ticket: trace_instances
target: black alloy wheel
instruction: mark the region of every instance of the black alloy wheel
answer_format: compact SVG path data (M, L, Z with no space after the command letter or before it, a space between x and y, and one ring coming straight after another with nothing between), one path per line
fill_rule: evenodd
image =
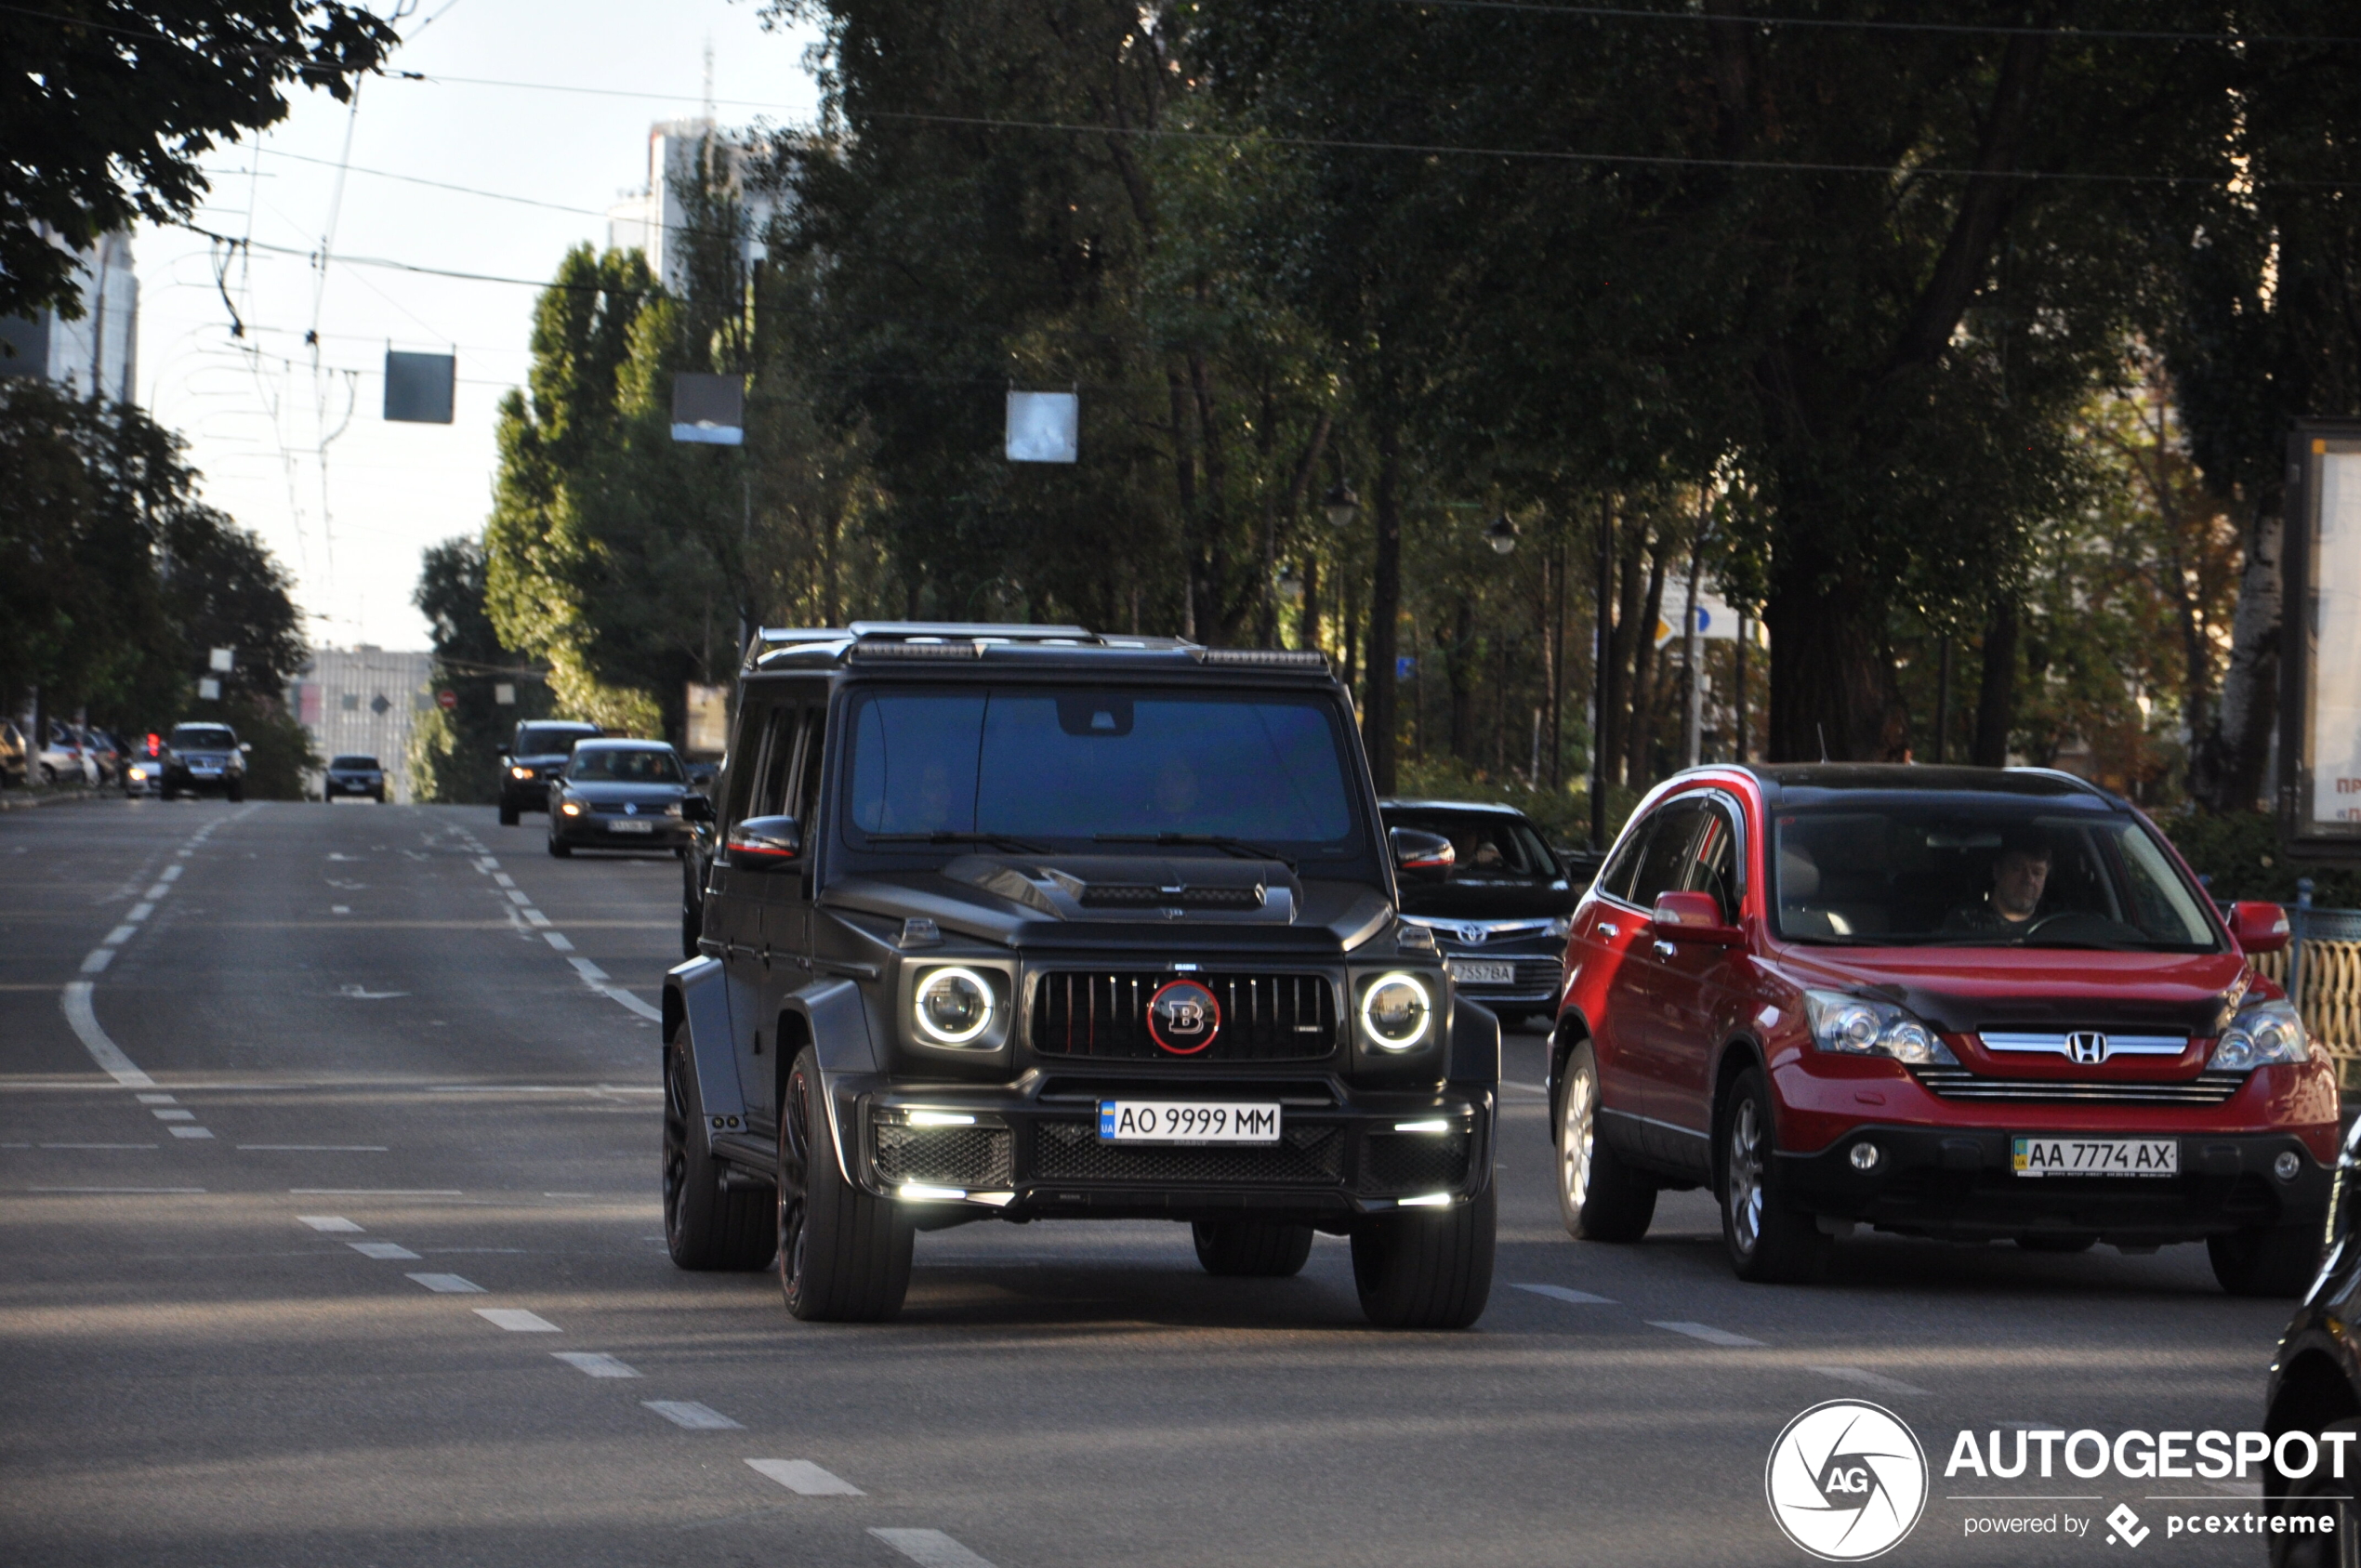
M703 1112L684 1037L666 1049L662 1167L663 1200L667 1250L676 1267L695 1271L749 1271L764 1268L770 1262L772 1240L767 1196L758 1187L725 1187L725 1172L707 1149L703 1134Z
M897 1315L908 1288L915 1232L894 1201L865 1192L848 1181L838 1161L815 1050L807 1045L793 1060L780 1110L775 1198L775 1247L785 1304L792 1316L804 1321L885 1322Z

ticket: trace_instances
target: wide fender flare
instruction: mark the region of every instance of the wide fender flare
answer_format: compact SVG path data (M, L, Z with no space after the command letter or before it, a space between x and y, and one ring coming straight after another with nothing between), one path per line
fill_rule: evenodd
M1454 995L1447 1050L1446 1076L1454 1083L1497 1086L1501 1077L1502 1033L1497 1016L1488 1008L1463 996Z
M850 1152L858 1132L857 1106L860 1094L874 1087L882 1068L860 986L850 979L831 978L794 991L782 1000L782 1011L800 1018L820 1065L824 1103L827 1111L839 1170L849 1185L858 1186Z
M709 1153L715 1134L744 1132L747 1121L737 1073L735 1038L724 968L719 959L703 956L681 963L666 972L666 1021L673 1018L675 998L679 1010L678 1030L666 1029L666 1049L678 1033L686 1033L689 1062L696 1079L704 1116L703 1131Z

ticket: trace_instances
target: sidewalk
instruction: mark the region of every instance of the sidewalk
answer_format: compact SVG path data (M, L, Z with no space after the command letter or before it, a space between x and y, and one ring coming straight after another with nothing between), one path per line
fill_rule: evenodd
M96 787L84 786L70 788L0 788L0 811L30 809L44 806L99 798L105 792Z

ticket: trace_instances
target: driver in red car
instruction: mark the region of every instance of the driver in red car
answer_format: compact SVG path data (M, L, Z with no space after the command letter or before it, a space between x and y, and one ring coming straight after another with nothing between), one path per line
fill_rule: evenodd
M2054 855L2047 837L2032 830L2014 830L2007 834L1992 869L1992 886L1982 902L1958 909L1945 921L1945 931L2014 934L2029 927L2037 919Z

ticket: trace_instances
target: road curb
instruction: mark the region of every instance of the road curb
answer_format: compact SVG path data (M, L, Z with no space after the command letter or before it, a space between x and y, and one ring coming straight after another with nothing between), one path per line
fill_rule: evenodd
M86 788L73 790L38 792L28 790L0 791L0 811L24 810L75 801L92 800L99 797L99 790Z

